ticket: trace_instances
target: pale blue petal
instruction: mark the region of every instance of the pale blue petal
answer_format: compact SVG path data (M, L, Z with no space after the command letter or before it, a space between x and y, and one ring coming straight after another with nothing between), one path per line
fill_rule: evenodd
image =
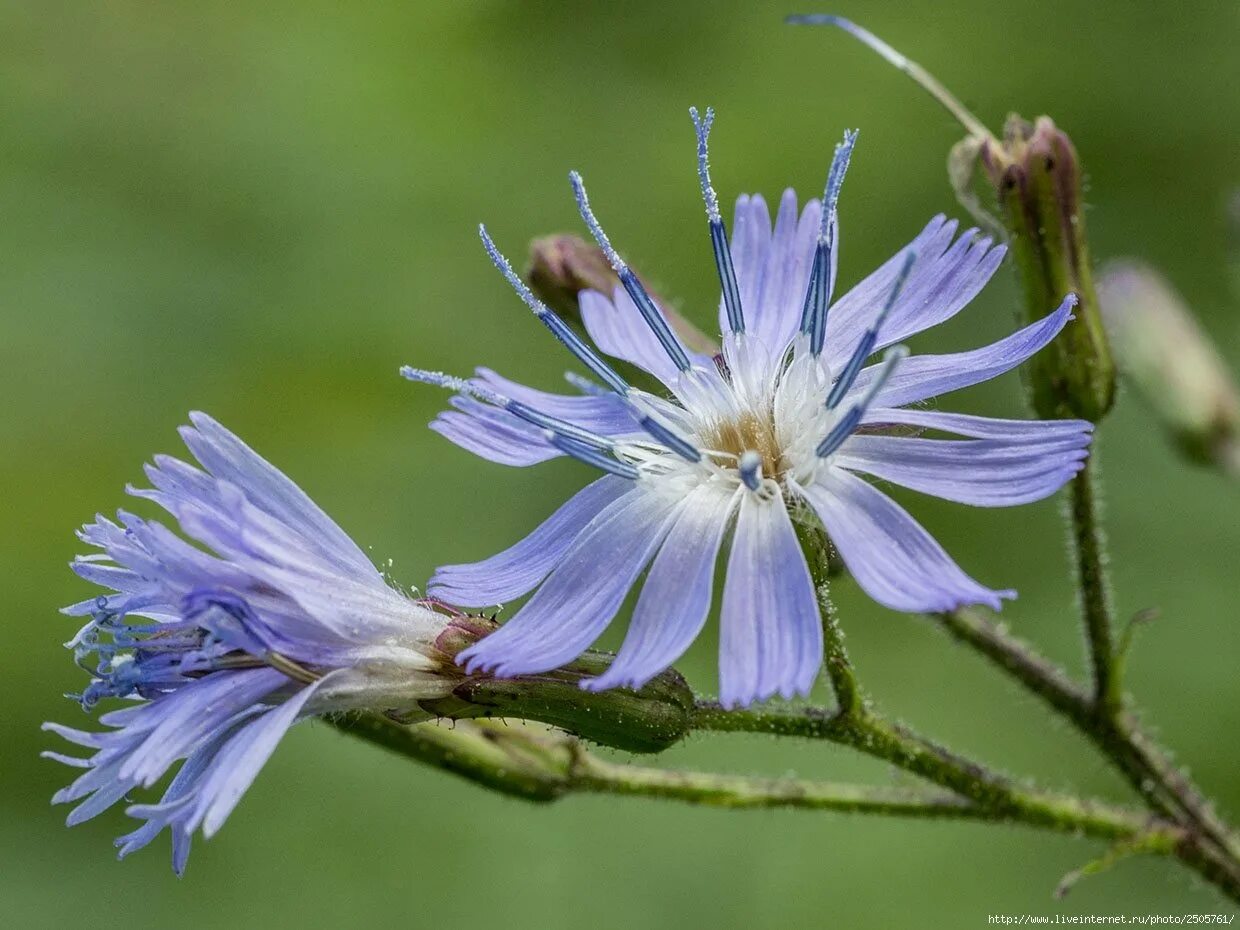
M130 752L120 770L121 779L131 779L148 787L160 779L171 765L188 754L213 731L237 714L288 682L284 675L270 667L257 669L217 671L151 704L151 714L159 713L159 722L144 740Z
M841 467L863 472L927 494L961 503L989 507L1013 506L1040 500L1054 493L1084 466L1090 435L1087 431L1035 441L987 440L946 440L883 436L854 436L831 461Z
M939 262L952 241L957 224L940 214L932 219L912 241L832 304L829 309L823 353L833 371L839 371L852 353L864 331L875 322L903 268L906 254L911 251L916 254L916 260L907 277L902 294L906 295L914 288L921 289L926 281L937 281ZM889 324L897 312L906 313L897 303L888 319ZM900 301L906 305L908 301L905 295Z
M662 541L684 500L663 492L639 487L610 504L578 535L545 582L515 616L496 631L461 653L458 659L471 672L486 670L503 677L544 672L576 658L601 634L613 618L631 587Z
M668 386L675 381L677 368L634 302L621 285L617 284L610 297L594 290L579 291L578 298L582 321L591 339L600 350L610 356L624 360L648 372Z
M915 408L874 407L867 410L861 421L865 426L906 425L980 439L1038 442L1054 438L1091 433L1094 425L1084 420L1036 420L1004 419Z
M756 336L774 357L778 357L798 332L821 219L821 204L817 199L808 201L798 219L796 193L789 188L782 196L769 246L765 256L765 271L759 278L761 289L755 305L745 304L744 309L747 331ZM754 221L761 222L760 214Z
M876 406L898 407L989 380L1017 367L1048 344L1069 321L1076 299L1070 295L1057 310L1042 319L988 346L965 352L942 355L922 355L910 357L897 366L894 373L874 401ZM862 371L852 389L853 394L863 392L882 365L874 365Z
M756 307L766 275L766 258L771 249L771 215L761 194L741 194L736 200L736 209L732 221L732 267L736 274L736 281L741 297L741 307ZM719 310L719 332L724 333L728 331L727 317L721 304Z
M113 844L118 847L118 858L122 859L149 844L165 828L171 829L173 846L172 867L178 876L184 873L190 849L192 834L184 822L193 814L192 801L208 774L220 750L234 732L249 719L268 710L259 704L241 713L215 732L187 757L158 803L132 805L125 809L127 814L145 821L139 828L116 839Z
M989 590L965 574L937 543L903 508L864 480L837 468L821 472L816 482L800 489L818 514L852 576L874 600L892 609L909 612L940 612L980 603L999 610L1002 598L1015 598L1015 592Z
M521 402L540 412L602 435L611 436L631 434L639 432L630 410L618 395L608 393L597 395L563 395L532 388L506 378L487 368L478 367L473 382L504 397Z
M744 493L729 558L721 612L720 675L720 701L726 707L745 706L778 693L788 698L809 692L822 659L822 633L817 601L809 570L782 498L761 499L754 493Z
M950 319L973 300L994 275L1006 254L1006 246L995 246L989 238L974 239L975 230L968 230L943 255L924 279L905 287L880 331L876 350L898 343Z
M556 566L575 538L600 512L625 492L634 490L633 482L614 476L604 476L576 494L541 525L514 546L481 562L440 566L428 585L428 594L446 602L464 606L480 607L500 604L528 593Z
M516 467L525 467L541 463L565 454L549 443L543 434L522 421L510 415L507 421L489 415L479 416L477 411L465 412L455 410L442 412L429 424L429 428L465 450L491 462ZM455 397L453 403L461 402ZM498 413L496 408L489 409Z
M370 560L342 529L291 480L207 414L195 412L189 416L195 428L182 428L182 437L196 457L215 477L239 486L254 504L298 533L309 547L362 575L378 575Z
M611 666L603 675L582 684L591 691L620 686L639 688L674 663L694 641L706 621L711 601L715 566L720 546L737 493L712 482L701 485L688 496L684 508L656 556L644 584L624 642Z
M220 828L267 761L286 732L297 719L304 705L318 688L331 681L336 672L302 688L298 693L277 707L242 727L220 750L198 792L194 815L185 825L190 833L200 824L204 836L209 838Z

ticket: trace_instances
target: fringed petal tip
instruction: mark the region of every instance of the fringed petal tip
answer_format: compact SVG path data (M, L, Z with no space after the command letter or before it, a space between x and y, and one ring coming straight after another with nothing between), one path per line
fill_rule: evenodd
M920 612L929 614L948 613L967 608L981 606L986 607L996 612L1001 612L1004 601L1017 600L1018 592L1013 589L990 590L989 595L975 595L971 597L959 598L951 598L938 605Z
M808 681L796 681L785 682L773 687L769 686L757 691L734 693L721 689L719 703L725 710L741 710L777 698L787 701L808 698L816 681L819 669L815 668Z
M479 654L479 647L483 644L480 642L463 650L456 656L455 661L458 666L462 668L469 674L483 674L492 672L499 664L499 660L484 654Z

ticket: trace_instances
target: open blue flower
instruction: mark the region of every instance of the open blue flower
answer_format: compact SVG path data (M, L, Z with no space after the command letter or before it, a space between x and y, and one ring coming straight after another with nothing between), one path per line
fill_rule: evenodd
M514 383L484 368L468 381L408 368L404 376L453 388L459 393L431 427L466 449L493 461L521 467L566 454L606 472L517 545L480 563L440 567L429 593L452 603L479 607L534 593L508 623L460 655L468 668L512 675L545 671L577 657L610 624L631 588L648 568L625 641L612 667L586 687L639 686L675 661L700 633L709 613L717 558L732 528L721 607L720 692L726 707L808 692L821 664L822 643L816 593L793 526L811 511L821 520L855 580L879 603L903 611L944 611L975 603L997 607L1015 592L991 589L970 578L914 519L867 477L978 507L1017 505L1049 496L1083 466L1092 431L1088 422L1003 420L925 410L921 401L1007 373L1049 343L1071 318L1071 294L1052 314L992 345L957 354L910 356L900 341L952 317L978 293L999 266L1005 250L971 230L956 236L956 223L936 216L905 248L842 297L833 301L838 253L837 201L856 135L851 132L835 151L822 203L813 199L799 212L794 191L784 192L773 224L761 196L740 196L729 242L709 177L706 142L713 116L694 113L700 178L721 287L722 353L713 359L688 352L632 270L616 253L592 211L579 175L571 175L580 213L621 280L613 294L581 293L582 320L598 350L644 369L667 386L668 398L634 388L526 288L482 229L489 255L536 315L602 384L569 375L582 396L554 395ZM930 438L926 429L963 438Z
M146 823L117 841L122 857L147 844L166 827L173 833L173 869L183 872L195 829L209 837L221 826L291 725L310 715L353 709L412 711L421 699L443 697L462 676L435 646L449 619L389 586L364 553L294 483L210 417L195 413L181 434L203 469L160 455L145 471L154 489L130 492L158 503L174 517L191 543L162 525L122 511L118 523L101 517L81 531L80 539L103 552L80 557L71 565L77 574L114 592L65 608L67 614L92 617L68 645L95 676L80 698L87 710L104 698L126 698L139 702L100 716L109 731L87 732L48 722L44 727L95 753L86 759L48 751L44 755L87 771L52 799L58 803L81 801L68 816L69 825L91 819L140 788L153 786L179 761L185 760L158 803L131 805L127 812Z

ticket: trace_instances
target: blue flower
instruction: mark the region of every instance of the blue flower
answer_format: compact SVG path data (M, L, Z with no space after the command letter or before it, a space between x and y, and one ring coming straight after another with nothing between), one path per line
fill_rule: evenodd
M291 725L310 715L361 708L413 712L419 700L444 696L462 676L434 644L449 620L393 588L347 535L289 479L210 417L195 413L180 434L203 468L161 455L145 471L154 489L129 491L160 505L174 517L189 542L159 523L121 511L118 524L101 516L80 532L80 539L103 552L79 557L71 564L77 575L113 591L65 609L65 613L92 618L67 645L95 677L79 699L87 710L104 698L126 698L138 702L98 718L110 731L87 732L48 722L43 727L95 753L86 759L47 751L46 756L87 771L52 799L56 803L80 801L67 818L70 826L92 818L140 788L152 786L179 761L185 760L158 803L129 806L128 813L146 822L117 841L122 857L147 844L167 826L173 836L173 868L182 873L195 829L210 837L223 823Z
M592 211L579 175L570 175L581 215L620 279L613 294L581 293L582 320L597 350L642 368L665 385L670 396L658 396L633 387L527 289L482 229L490 257L541 321L602 384L568 375L582 396L552 394L517 384L483 368L469 382L417 369L402 370L406 377L452 388L459 392L431 427L462 447L493 461L521 467L566 454L606 472L515 546L480 563L440 567L429 593L452 603L479 607L534 593L510 621L460 655L467 668L511 675L545 671L575 658L604 631L643 572L649 568L615 664L585 687L639 686L675 661L698 636L710 611L716 560L732 529L721 608L720 693L726 707L808 692L821 665L822 641L815 589L793 525L816 513L854 578L873 599L895 610L930 613L978 603L997 608L1015 592L988 588L968 576L914 519L868 478L975 506L1014 506L1049 496L1083 466L1092 431L1088 422L999 420L926 409L922 401L1007 373L1050 342L1071 318L1073 295L1049 316L989 346L950 355L909 355L900 341L951 318L978 293L1001 263L1004 248L937 216L905 248L837 300L833 300L839 241L837 201L855 139L851 132L835 151L822 203L812 199L799 213L794 191L783 193L773 226L761 196L740 196L729 243L707 167L707 138L713 114L694 113L700 178L721 292L722 353L712 359L687 350L636 276L615 251ZM926 430L962 438L927 438Z

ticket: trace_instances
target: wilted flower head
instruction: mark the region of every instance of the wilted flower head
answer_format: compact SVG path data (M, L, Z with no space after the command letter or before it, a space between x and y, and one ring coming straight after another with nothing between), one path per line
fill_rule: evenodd
M791 189L782 196L774 224L760 195L738 198L730 246L707 168L707 138L713 114L709 110L697 126L699 175L722 292L722 353L715 358L694 354L675 336L664 314L612 246L590 207L579 175L571 175L580 213L621 280L614 292L581 294L582 321L599 350L643 368L667 386L670 398L635 389L527 289L482 230L489 255L532 310L602 385L569 375L582 396L555 395L520 385L482 368L470 382L409 368L403 374L459 391L432 427L456 443L494 462L523 466L566 454L606 472L518 545L478 564L444 566L433 577L429 592L453 603L481 606L535 593L501 629L460 654L467 667L511 675L548 670L574 658L606 628L642 572L650 566L625 640L613 665L587 687L638 686L676 660L697 636L709 614L716 558L733 526L721 607L720 691L726 706L809 691L821 663L822 641L816 594L793 524L819 517L855 579L876 601L900 611L945 611L968 603L997 606L1014 592L990 589L966 575L914 519L863 475L970 505L1005 506L1046 498L1082 467L1092 428L1083 421L1024 422L936 412L915 406L931 397L993 378L1017 366L1049 342L1071 317L1071 295L1049 316L992 345L957 354L910 356L899 341L950 318L974 297L1000 264L1004 249L937 216L898 254L833 303L839 245L837 201L855 139L851 132L835 151L822 203L812 199L800 212ZM879 433L891 425L951 433L963 440Z
M146 823L117 841L121 857L147 844L166 826L173 832L173 868L183 871L195 829L209 837L221 826L292 723L314 714L353 709L411 711L420 700L445 696L461 676L435 643L451 620L391 587L362 551L293 482L210 417L195 413L180 434L203 468L161 455L145 470L153 489L130 492L153 501L173 515L188 541L161 524L121 511L118 524L101 516L81 531L80 538L103 552L79 557L71 566L77 574L114 592L66 608L66 613L92 617L68 645L95 676L80 698L87 710L103 698L128 698L140 702L100 716L110 731L87 732L48 722L44 727L95 753L86 759L48 752L47 756L88 771L54 797L55 802L82 801L69 815L70 826L95 816L140 788L153 786L179 760L185 761L158 803L132 805L127 812Z

